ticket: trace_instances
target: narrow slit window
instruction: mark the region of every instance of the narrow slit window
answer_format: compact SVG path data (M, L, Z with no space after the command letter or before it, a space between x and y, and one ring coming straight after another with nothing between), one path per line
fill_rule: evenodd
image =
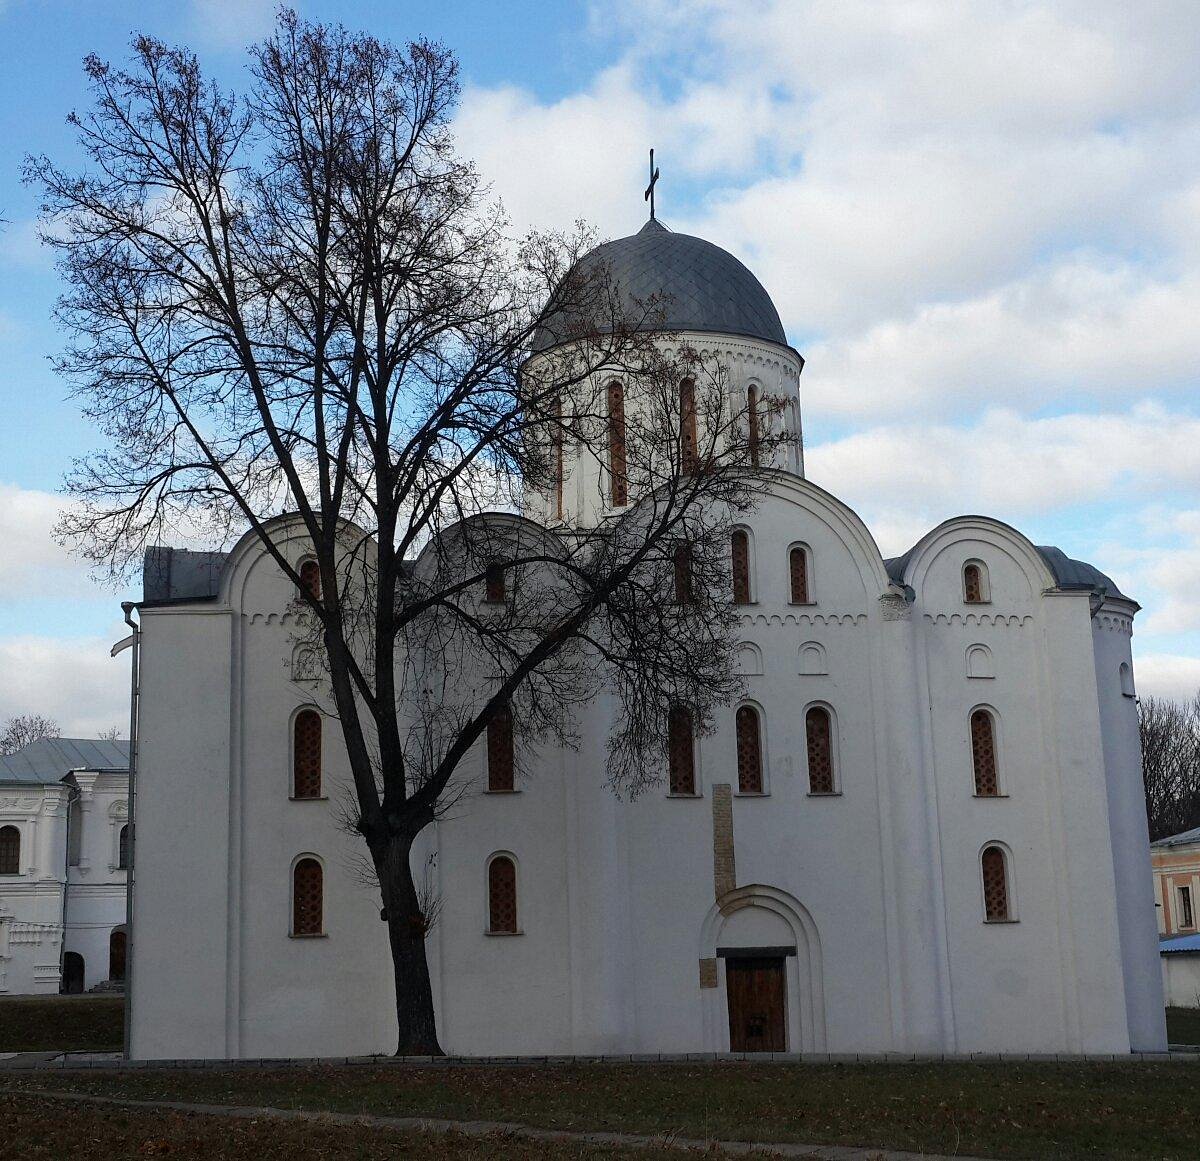
M311 558L302 562L299 569L299 577L302 594L306 595L314 601L319 601L321 597L321 578L319 562Z
M738 786L742 794L763 793L763 774L761 728L759 714L753 706L743 705L737 711L735 718Z
M679 604L691 604L694 600L694 596L692 572L692 549L690 544L681 543L676 545L673 552L673 570L675 601Z
M985 908L985 917L988 922L1003 922L1009 920L1010 914L1008 891L1006 859L1004 851L996 846L989 846L982 851L981 866Z
M615 507L625 506L628 502L628 491L626 445L626 426L624 409L623 388L621 382L613 381L608 388L608 440L611 504Z
M506 856L497 856L491 860L488 870L489 932L504 934L516 934L518 930L517 920L516 873L514 861Z
M1193 912L1191 888L1187 886L1179 886L1178 891L1180 918L1180 926L1184 928L1191 928L1195 926Z
M563 411L561 394L556 394L552 402L551 468L553 479L553 494L552 517L556 522L564 519L564 434L562 424Z
M985 709L978 709L972 712L970 722L971 742L975 789L976 796L999 796L994 722L991 714Z
M964 603L985 603L984 579L982 566L976 563L967 563L963 569L963 595Z
M493 604L503 604L507 598L505 569L502 562L493 561L485 568L485 602Z
M18 875L20 871L20 854L21 838L19 829L11 824L0 827L0 875Z
M748 421L748 445L751 464L755 467L759 466L760 458L760 437L758 408L759 404L758 391L757 386L751 385L747 393Z
M293 873L293 923L292 934L297 935L319 935L323 933L323 868L315 858L302 858L296 863Z
M514 767L514 741L513 718L510 707L506 706L499 710L487 726L488 791L493 792L509 792L515 790Z
M808 709L805 719L806 741L810 794L833 794L835 789L832 738L832 724L830 712L822 706L813 706Z
M696 794L694 760L694 736L692 715L686 707L676 706L670 710L668 720L669 786L671 795L692 795Z
M128 869L129 865L129 824L123 824L120 829L118 839L118 869Z
M733 579L733 598L735 604L749 604L751 600L749 536L743 529L737 529L732 532L731 548Z
M680 388L680 439L681 469L684 475L691 475L696 472L699 458L695 402L695 385L693 380L689 378L682 381Z
M322 794L322 723L320 714L313 710L307 709L299 712L294 719L293 756L293 798L306 799L320 798Z
M790 600L792 604L805 604L810 603L807 556L804 547L796 546L789 551L789 576Z

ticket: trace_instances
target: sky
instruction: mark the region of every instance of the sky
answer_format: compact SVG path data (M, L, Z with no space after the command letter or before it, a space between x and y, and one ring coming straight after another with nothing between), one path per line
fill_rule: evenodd
M990 514L1099 567L1142 604L1133 636L1139 693L1179 696L1200 688L1200 87L1200 6L1192 0L911 0L817 3L800 0L611 0L607 3L299 0L299 12L393 40L439 38L459 56L465 89L455 122L461 152L475 159L519 229L565 227L582 217L607 238L635 232L643 222L648 148L656 147L659 216L674 229L703 236L740 256L767 287L806 366L801 381L808 475L862 514L886 556L902 552L938 521L963 513ZM36 239L37 191L20 183L26 153L76 158L65 114L88 103L81 63L87 52L120 62L135 31L191 46L223 84L243 85L247 45L270 29L275 5L257 0L185 0L141 5L90 0L0 0L0 300L0 701L0 720L21 712L49 713L71 734L91 734L127 719L128 653L111 661L108 646L125 633L118 604L138 591L102 587L51 536L64 471L98 439L46 361L61 344L51 320L58 276Z

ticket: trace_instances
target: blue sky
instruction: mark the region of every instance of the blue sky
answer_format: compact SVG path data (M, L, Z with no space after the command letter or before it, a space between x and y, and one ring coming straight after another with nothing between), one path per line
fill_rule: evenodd
M776 300L791 340L808 358L802 385L810 477L846 499L866 518L886 554L901 551L937 521L965 511L986 512L1098 565L1144 604L1134 639L1141 691L1179 693L1200 687L1200 541L1200 218L1200 8L1188 1L1136 6L1104 0L908 0L903 4L777 0L612 0L608 3L303 3L299 11L397 39L439 37L459 54L465 89L457 124L461 149L477 160L517 225L564 226L581 216L612 237L641 225L647 147L658 148L661 217L732 249L756 271ZM0 0L0 271L0 583L0 715L42 710L81 732L121 721L125 664L107 661L107 643L119 635L120 593L98 588L48 537L63 471L94 439L45 361L58 344L50 319L57 279L33 234L37 195L18 180L25 152L73 155L64 115L87 100L80 62L87 52L119 60L134 30L189 44L225 83L241 83L245 46L269 28L273 5L252 0L183 0L166 5Z

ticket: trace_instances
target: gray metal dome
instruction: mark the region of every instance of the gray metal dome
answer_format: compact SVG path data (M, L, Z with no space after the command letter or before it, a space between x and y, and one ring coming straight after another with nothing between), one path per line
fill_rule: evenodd
M607 263L624 310L633 315L645 310L645 302L654 296L657 306L654 330L709 332L746 336L788 346L777 311L763 286L742 262L716 245L691 235L675 233L653 218L637 234L606 243L583 255L573 272L585 275ZM531 345L535 353L569 340L588 329L576 310L561 308L544 317Z

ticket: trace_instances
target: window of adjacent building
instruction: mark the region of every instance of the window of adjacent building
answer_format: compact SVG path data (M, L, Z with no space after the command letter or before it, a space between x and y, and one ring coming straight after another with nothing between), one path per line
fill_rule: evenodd
M800 546L793 546L789 551L789 580L790 602L794 604L806 604L810 602L809 589L809 573L806 548Z
M626 445L626 427L622 384L616 380L609 384L607 391L608 415L608 443L611 503L615 508L628 504L628 491Z
M67 814L68 822L68 865L74 867L79 866L81 862L82 842L82 807L78 797L74 797L70 801Z
M489 564L485 571L485 601L489 603L503 603L506 599L506 577L503 562L494 561Z
M692 714L686 707L676 706L669 711L668 724L669 788L671 795L692 795L696 793L694 758L694 734Z
M0 828L0 875L20 875L20 851L21 839L19 829L13 825L6 825Z
M118 861L117 865L118 869L128 869L129 863L129 824L123 824L120 829L118 839Z
M1003 922L1011 919L1005 853L999 846L988 846L983 851L981 857L981 869L985 911L985 917L988 922Z
M299 936L323 935L323 869L317 858L305 857L297 862L293 870L293 911L292 934Z
M691 604L694 600L692 572L692 549L690 544L685 542L675 545L672 556L675 601L679 604Z
M491 859L488 869L489 932L499 934L514 934L518 932L517 917L516 869L514 861L509 856L499 855Z
M831 713L824 706L811 706L807 711L805 717L806 745L809 781L809 793L814 794L833 794L835 790Z
M972 712L970 719L970 729L975 791L976 796L999 796L994 718L987 709L979 708Z
M515 755L513 717L510 707L506 706L500 709L487 726L487 768L489 792L512 792L515 788L514 772L515 766Z
M743 705L736 711L735 720L738 785L740 793L751 794L764 792L761 727L759 712L752 706Z
M964 565L962 573L963 601L970 604L987 603L989 599L988 582L985 566L979 562L969 562Z
M759 466L760 458L760 438L758 409L759 405L759 395L757 386L751 385L748 390L747 395L748 423L748 446L751 463L755 467Z
M319 563L314 559L310 558L302 562L299 569L300 586L302 593L315 601L321 598L321 577Z
M1191 886L1179 886L1177 890L1179 905L1180 928L1191 928L1195 926L1194 921Z
M684 474L694 474L697 468L699 458L695 398L695 385L693 380L689 378L682 381L680 388L680 443L681 469Z
M751 603L750 550L748 533L742 529L734 529L731 538L731 549L733 580L733 598L735 604L747 604Z
M293 724L293 798L306 799L320 798L322 794L322 721L319 713L311 709L305 709L296 714Z

